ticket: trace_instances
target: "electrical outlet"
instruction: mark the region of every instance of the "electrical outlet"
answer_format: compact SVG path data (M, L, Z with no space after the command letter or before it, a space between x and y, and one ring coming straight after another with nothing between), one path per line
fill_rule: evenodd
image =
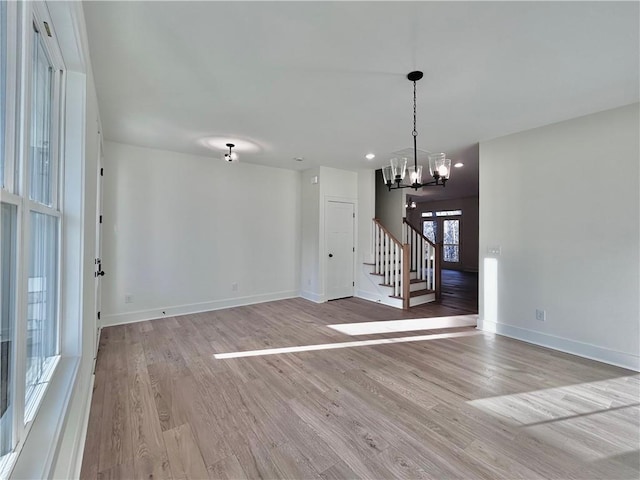
M231 287L232 291L238 291L238 283L234 283L236 282L232 283Z
M501 247L499 246L489 246L491 247L487 247L487 253L491 255L500 255L501 253Z
M124 303L127 304L133 303L133 295L129 294L125 294L124 299Z
M544 310L536 309L536 320L541 321L546 321L546 311Z

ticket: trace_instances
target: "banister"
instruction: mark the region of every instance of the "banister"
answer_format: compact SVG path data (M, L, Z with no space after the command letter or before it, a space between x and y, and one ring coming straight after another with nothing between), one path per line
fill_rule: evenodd
M374 218L373 219L374 223L376 223L390 238L394 243L401 247L402 247L402 243L396 239L394 235L390 232L382 225L378 219Z
M442 292L441 288L442 282L442 266L441 261L442 255L442 251L443 243L435 243L426 238L423 233L416 229L413 225L409 223L406 218L403 218L403 223L407 225L422 239L434 248L434 256L435 288L436 299L440 300Z
M414 231L423 239L428 243L435 248L436 248L436 244L435 243L430 241L424 234L417 229L410 223L408 222L406 218L403 218L403 223L407 225Z

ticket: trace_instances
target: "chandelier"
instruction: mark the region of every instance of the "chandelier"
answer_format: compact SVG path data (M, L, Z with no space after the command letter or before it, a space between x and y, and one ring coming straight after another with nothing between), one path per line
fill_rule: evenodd
M407 158L392 158L389 165L382 169L384 182L389 190L395 189L408 188L418 189L427 186L445 186L447 180L449 179L451 167L451 160L446 158L445 153L431 153L428 155L429 165L429 171L433 180L422 182L422 166L417 165L417 141L416 118L416 82L423 77L423 72L419 71L414 71L407 74L407 79L413 82L413 132L412 130L413 142L414 165L407 167ZM409 174L407 178L407 170Z

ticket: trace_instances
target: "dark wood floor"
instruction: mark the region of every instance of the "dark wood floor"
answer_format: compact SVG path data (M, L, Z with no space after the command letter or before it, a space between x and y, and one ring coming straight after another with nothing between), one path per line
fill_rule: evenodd
M102 332L81 478L228 478L356 478L389 479L401 478L568 479L639 478L640 375L630 371L470 329L454 329L460 336L421 341L217 360L212 354L280 347L324 344L444 332L439 330L352 337L326 326L332 324L456 314L461 312L460 305L426 305L407 312L354 298L321 304L295 299L106 328Z
M478 273L467 272L443 269L442 272L442 293L441 304L448 307L457 309L464 313L478 313Z

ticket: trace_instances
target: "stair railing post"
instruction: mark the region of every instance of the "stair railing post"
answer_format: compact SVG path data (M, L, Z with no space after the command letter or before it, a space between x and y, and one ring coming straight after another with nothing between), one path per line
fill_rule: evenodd
M402 268L402 289L403 309L408 310L410 306L410 269L411 247L409 244L403 244L402 251L403 255Z
M441 243L436 243L435 254L435 280L436 286L435 284L436 299L439 300L441 299L441 285L442 281L441 268L441 264L443 244Z

